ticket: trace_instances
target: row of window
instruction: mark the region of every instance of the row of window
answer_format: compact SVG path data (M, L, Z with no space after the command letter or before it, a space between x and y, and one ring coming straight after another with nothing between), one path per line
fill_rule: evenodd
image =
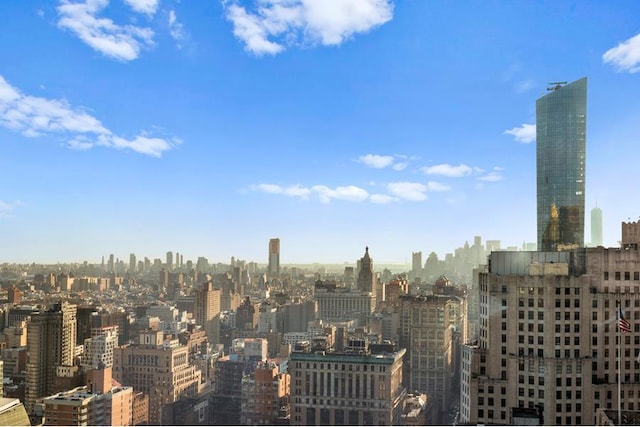
M622 274L621 272L614 272L614 280L622 280L622 277L624 277L624 280L631 280L631 272L627 271ZM633 280L637 281L640 280L640 272L635 271L637 272L633 272ZM610 276L609 272L605 271L603 274L603 277L605 281L609 280Z

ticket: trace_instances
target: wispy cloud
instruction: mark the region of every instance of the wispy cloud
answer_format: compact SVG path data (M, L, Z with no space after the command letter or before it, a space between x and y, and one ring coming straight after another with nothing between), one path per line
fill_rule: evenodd
M486 175L476 178L480 181L489 182L497 182L502 180L503 178L501 174L497 171L492 171Z
M145 14L150 16L155 14L158 8L159 0L125 0L125 4L126 3L136 12Z
M169 13L168 23L169 25L169 31L171 36L177 43L178 48L182 48L181 41L185 39L186 35L183 24L178 21L174 10L170 10Z
M421 201L427 199L427 193L428 189L427 185L421 183L411 182L395 182L387 184L387 188L390 193L394 196L401 199L405 200L414 201Z
M635 73L640 71L640 34L638 34L620 43L615 47L609 50L603 54L603 61L615 67L617 71L621 72L626 71L630 73Z
M358 162L363 164L369 167L380 169L385 168L393 164L394 160L394 156L384 155L367 154L358 158Z
M259 184L251 188L253 189L261 191L272 194L279 194L306 199L310 196L311 192L309 188L300 186L298 184L287 187L282 187L278 185L272 184Z
M298 184L287 186L282 186L275 184L264 183L250 186L250 190L271 194L283 195L304 200L315 198L323 203L328 203L334 200L339 200L353 202L361 202L368 201L372 203L381 204L404 201L420 201L427 200L427 193L448 191L451 187L435 182L422 183L416 182L393 182L378 186L386 190L388 194L378 193L371 194L366 190L360 187L352 185L340 186L333 188L324 185L302 186Z
M50 99L22 94L19 90L12 86L0 74L0 126L17 131L28 137L38 137L58 134L62 136L69 147L77 149L88 149L98 145L118 149L126 149L159 158L163 153L181 142L177 139L169 140L151 136L144 132L132 139L127 139L114 134L97 119L81 108L73 107L66 100Z
M424 174L431 175L437 175L456 178L471 175L478 168L473 168L465 164L461 164L457 166L452 165L448 164L440 164L432 166L427 166L420 169Z
M333 189L323 185L317 185L312 187L312 191L318 195L323 203L328 203L333 199L358 202L366 200L369 196L367 191L359 187L351 185L347 186L340 186Z
M383 194L373 194L370 196L370 200L372 203L381 204L386 204L394 202L399 201L398 198L393 197L389 195Z
M393 3L389 0L257 0L252 10L248 10L240 0L221 0L225 8L226 18L233 23L233 34L244 43L246 50L257 55L276 54L293 45L339 45L356 34L366 32L391 20L393 15Z
M520 127L516 127L504 131L504 134L512 135L516 141L527 144L535 141L536 137L536 124L528 124L524 123Z
M358 163L362 163L368 167L379 169L383 169L389 167L396 171L401 171L406 169L409 163L409 161L413 159L405 155L398 155L400 154L390 155L367 154L363 156L360 156L357 160Z
M139 56L141 49L152 46L154 33L151 29L132 25L118 25L110 19L98 17L99 13L109 4L109 0L87 0L77 3L66 0L62 0L57 8L59 16L58 26L71 31L85 43L95 50L108 57L122 61L130 61L135 59ZM154 2L156 8L158 2L137 0L128 0L130 5L150 10Z
M7 202L0 200L0 219L13 217L13 211L22 204L21 201L17 200L12 202Z
M433 192L439 192L450 191L451 187L447 185L438 182L430 181L427 183L427 187L428 191Z

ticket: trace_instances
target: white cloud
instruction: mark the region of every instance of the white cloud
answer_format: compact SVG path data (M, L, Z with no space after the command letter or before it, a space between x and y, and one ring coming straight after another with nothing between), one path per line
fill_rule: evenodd
M365 190L356 186L351 185L347 186L340 186L333 189L323 185L316 185L311 188L313 192L318 195L323 203L328 203L333 199L358 202L366 200L369 196L368 192Z
M504 131L504 134L512 135L517 142L526 143L530 143L536 140L536 124L528 124L524 123L519 127L515 127L511 129Z
M427 182L427 187L428 191L435 192L439 192L450 191L451 187L447 185L440 183L432 181Z
M68 0L61 0L61 4L57 8L60 18L57 26L71 31L90 47L106 56L123 61L129 61L137 58L142 48L150 47L153 43L153 31L148 28L139 27L132 25L117 25L110 19L96 17L108 4L109 0L87 0L83 3L73 3ZM137 1L133 3L151 3Z
M393 164L394 160L394 156L387 156L371 154L366 154L368 155L358 157L358 162L370 167L380 169L385 168Z
M280 186L275 184L266 184L253 185L249 188L253 190L260 191L271 194L277 194L306 199L313 195L317 196L322 203L329 203L332 199L356 202L360 202L369 198L369 193L365 190L359 187L351 185L347 186L340 186L333 188L323 185L315 185L309 188L298 184L287 187Z
M178 22L176 15L174 10L169 10L169 29L171 37L177 42L181 41L185 38L186 34L182 23ZM180 43L178 43L178 47L181 47Z
M486 182L497 182L502 180L503 178L501 174L497 171L494 170L488 174L477 178L478 180Z
M126 149L156 157L180 143L177 139L168 140L161 138L148 136L144 131L131 140L115 135L96 118L89 114L81 108L72 107L66 100L49 99L21 94L19 90L13 87L0 75L0 125L19 132L28 137L37 137L58 134L63 136L70 148L85 150L97 145L120 149Z
M126 3L136 12L145 14L150 16L155 14L157 10L158 6L158 0L125 0L125 4Z
M289 196L294 197L299 197L303 199L307 199L311 193L311 191L309 188L300 186L298 184L287 187L283 187L278 185L272 184L260 184L251 187L252 189L261 191L272 194L280 194Z
M620 43L615 47L604 53L602 58L604 62L614 66L618 72L626 71L630 73L635 73L640 71L640 33L635 36L627 40Z
M428 191L428 187L424 184L412 182L395 182L387 184L387 190L393 195L401 199L413 201L420 201L428 199L426 193Z
M364 33L391 20L393 15L393 3L389 0L257 0L253 11L248 11L239 0L221 0L225 7L227 19L233 23L235 36L245 44L245 49L257 55L278 53L292 45L339 45L357 33Z
M381 204L386 204L397 201L400 200L396 198L388 195L382 194L373 194L370 196L370 200L372 203Z
M397 171L401 171L405 169L408 165L408 163L404 162L402 163L397 163L392 166L392 169Z
M465 164L461 164L457 166L452 165L448 164L440 164L438 165L420 168L422 172L428 175L438 175L450 177L461 177L469 175L473 173L475 169Z
M9 218L13 216L13 211L22 204L21 201L17 200L12 202L7 202L0 200L0 219L5 218Z

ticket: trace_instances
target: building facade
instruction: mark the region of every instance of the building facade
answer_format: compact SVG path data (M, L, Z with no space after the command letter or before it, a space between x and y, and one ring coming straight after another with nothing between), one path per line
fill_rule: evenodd
M269 241L268 266L268 270L270 277L278 277L280 274L280 238L274 238Z
M536 101L536 142L537 164L537 223L538 251L550 251L565 248L584 246L586 143L587 77L565 85L558 84L550 88L551 92Z
M76 342L76 305L61 302L52 305L49 309L38 312L32 316L27 329L26 393L25 400L25 407L30 414L34 404L38 399L49 395L55 392L54 388L57 366L72 366L74 362Z
M517 412L527 410L536 411L544 425L594 425L597 409L616 409L618 404L618 374L621 382L620 404L623 410L636 410L640 408L640 364L636 358L640 337L640 255L637 235L633 236L633 230L640 229L640 223L623 224L623 248L586 248L560 252L494 252L486 271L480 274L480 332L478 341L469 343L464 347L462 359L460 414L462 423L511 424ZM621 333L617 328L617 308L618 302L631 325L631 333Z
M290 354L289 369L291 376L291 425L397 425L401 423L402 407L407 391L402 384L402 371L404 348L394 352L374 354L369 351L367 346L363 344L361 352L342 353L295 351Z

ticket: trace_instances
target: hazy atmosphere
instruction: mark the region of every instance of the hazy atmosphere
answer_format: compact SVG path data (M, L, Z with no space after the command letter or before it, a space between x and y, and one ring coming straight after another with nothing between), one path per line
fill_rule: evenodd
M0 258L3 262L97 261L111 252L122 258L132 252L155 258L175 249L191 260L203 255L216 262L234 257L266 263L268 239L281 238L281 263L354 262L368 245L377 263L410 263L411 251L435 252L442 256L478 236L501 241L504 246L536 241L536 185L535 102L552 83L588 77L587 157L585 242L589 242L589 211L597 205L604 213L604 246L615 246L620 238L620 222L640 217L638 158L640 154L640 3L628 1L471 2L358 0L313 2L308 0L235 1L95 0L82 1L4 1L0 7L5 22L0 27L0 233L3 237Z

